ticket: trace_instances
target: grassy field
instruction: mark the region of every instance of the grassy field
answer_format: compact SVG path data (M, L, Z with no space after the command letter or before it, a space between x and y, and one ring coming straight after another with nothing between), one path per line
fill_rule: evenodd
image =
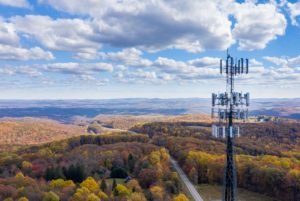
M201 197L205 200L203 201L217 201L221 200L223 188L222 186L204 185L199 185L198 184L197 189L200 193ZM259 194L248 191L244 189L238 189L238 201L272 201L272 198Z

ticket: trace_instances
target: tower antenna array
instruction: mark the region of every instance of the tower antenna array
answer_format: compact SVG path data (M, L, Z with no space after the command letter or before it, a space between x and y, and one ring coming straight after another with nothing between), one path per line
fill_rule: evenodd
M234 125L234 120L240 121L244 121L248 119L248 115L249 97L250 99L249 93L235 92L234 89L234 77L243 74L248 74L249 70L249 60L247 59L241 58L237 60L232 57L227 50L227 57L223 64L223 60L220 60L220 74L226 74L226 92L224 93L212 94L212 118L218 117L218 125L212 124L212 135L217 138L225 138L227 143L226 154L226 162L224 174L224 186L223 201L237 201L236 190L236 173L234 157L233 146L234 139L240 136L240 131L239 126Z

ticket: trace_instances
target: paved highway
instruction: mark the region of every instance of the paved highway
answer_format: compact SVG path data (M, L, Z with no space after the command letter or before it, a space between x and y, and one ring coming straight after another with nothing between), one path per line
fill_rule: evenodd
M175 160L172 158L171 157L171 162L173 166L176 170L182 180L186 186L190 193L194 199L196 201L203 201L203 200L198 192L194 186L190 181L186 175Z

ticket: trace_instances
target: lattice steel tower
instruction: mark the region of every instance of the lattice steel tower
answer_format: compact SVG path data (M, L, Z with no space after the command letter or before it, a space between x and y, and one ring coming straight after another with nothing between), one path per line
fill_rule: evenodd
M224 67L220 59L220 74L226 73L227 87L226 93L212 94L212 117L218 116L218 125L213 124L212 129L212 136L219 138L225 138L227 143L226 156L226 162L224 174L224 184L223 201L237 201L236 190L237 183L236 180L236 173L234 155L233 146L234 138L239 137L240 133L239 127L233 124L233 120L241 121L245 121L248 117L249 93L244 94L239 92L234 92L234 80L235 76L242 74L248 74L249 69L248 64L248 59L235 59L229 55L228 50L227 53L226 63Z

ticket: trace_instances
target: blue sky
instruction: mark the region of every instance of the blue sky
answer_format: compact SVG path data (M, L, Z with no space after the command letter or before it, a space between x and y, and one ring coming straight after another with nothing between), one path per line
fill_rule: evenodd
M246 57L250 59L250 74L237 77L236 89L250 92L254 98L290 98L299 97L300 77L300 31L299 26L300 2L283 0L262 1L204 0L200 1L188 0L153 0L149 1L131 0L71 0L0 0L0 99L88 99L111 98L134 98L138 97L155 98L174 98L209 97L212 92L225 91L225 78L218 73L219 58L225 58L227 47L233 57Z

